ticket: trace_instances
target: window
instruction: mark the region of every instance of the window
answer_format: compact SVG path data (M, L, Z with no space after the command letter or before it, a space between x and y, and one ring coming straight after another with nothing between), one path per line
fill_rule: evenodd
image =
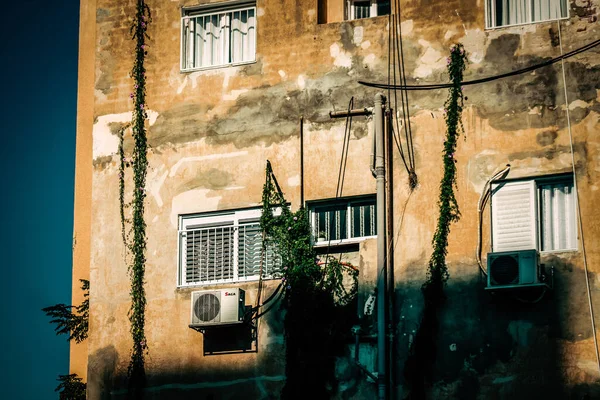
M210 5L195 9L185 10L182 19L182 46L181 69L185 71L208 67L215 67L246 63L255 61L256 45L256 11L255 2L237 2L226 6Z
M492 187L492 247L495 252L502 251L532 249L546 251L573 250L577 248L577 235L575 205L576 200L571 176L560 176L562 177L543 178L532 180L496 183Z
M371 2L368 0L366 1L352 1L351 4L350 15L350 19L356 19L369 18L370 14Z
M554 20L568 17L568 9L566 0L486 0L486 28L492 28Z
M179 286L258 280L260 272L262 251L262 233L259 223L261 209L252 209L218 213L180 217L179 244ZM267 249L263 266L263 278L272 278L278 274L280 265L279 257L272 247Z
M376 236L376 214L375 209L376 199L374 195L366 197L347 199L340 199L316 202L309 206L310 208L311 223L316 245L323 244L340 244Z
M386 15L390 13L390 4L389 0L347 0L347 19L351 20L374 17L380 15Z

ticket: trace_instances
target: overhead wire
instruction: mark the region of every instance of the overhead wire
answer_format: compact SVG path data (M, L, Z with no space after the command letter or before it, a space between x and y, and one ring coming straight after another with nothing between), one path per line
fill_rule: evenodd
M387 88L389 103L394 105L388 109L391 113L391 119L389 129L408 175L409 179L409 186L413 189L416 185L415 158L412 129L410 118L410 110L408 94L402 87L406 86L407 79L404 58L402 33L401 24L401 7L398 0L394 0L390 5L391 9L388 19L388 82ZM400 116L399 108L401 108L402 115ZM398 90L400 90L400 96L398 96ZM402 139L402 133L404 133L404 139ZM393 99L391 92L393 89Z
M398 57L398 62L400 70L400 78L404 87L407 83L406 72L404 61L403 43L401 23L401 5L400 0L393 0L396 4L396 21L395 25L396 39L395 43ZM409 155L409 160L411 169L414 173L415 163L412 130L410 121L408 93L404 90L400 91L403 110L403 118L405 134L407 141L407 147Z
M395 65L396 55L395 51L392 50L392 45L394 42L392 32L395 31L391 28L395 23L395 17L392 11L388 15L388 84L387 91L388 95L387 97L391 102L391 83L392 71L393 69L394 83L394 87L396 83L396 69ZM392 123L392 132L395 143L400 155L402 161L407 171L411 170L410 169L405 156L403 147L401 142L397 136L396 130L394 129Z
M596 359L599 372L600 370L600 353L598 347L598 342L597 335L594 312L591 293L591 287L589 279L588 267L583 230L583 225L581 215L581 209L578 189L574 151L573 136L571 126L570 113L568 99L564 61L564 58L561 58L561 62L565 104L571 156L576 208L579 224L580 238L581 242L587 294L594 343ZM562 38L560 21L557 22L561 55L563 54Z
M549 66L582 53L600 45L600 39L592 42L586 45L557 57L552 58L546 61L527 67L501 74L473 80L467 81L463 81L460 85L466 86L490 82L496 80L518 75L536 70L544 67ZM389 85L378 83L362 81L358 81L359 84L369 87L384 89L397 89L419 91L443 89L452 87L452 83L440 84L418 85Z
M339 170L338 174L338 178L336 190L336 198L340 197L343 190L343 186L347 161L347 157L348 153L352 120L350 113L353 108L354 104L354 97L352 96L349 102L348 107L348 115L346 118L342 152Z
M353 107L354 103L354 97L352 96L349 102L348 107L348 111L346 117L344 136L342 151L340 159L340 165L338 173L338 177L335 197L336 199L341 197L343 192L343 185L345 178L345 170L347 163L347 158L348 154L350 137L352 122L352 118L351 111ZM327 264L329 259L330 252L331 246L331 232L328 232L328 240L327 249L325 257L325 264Z

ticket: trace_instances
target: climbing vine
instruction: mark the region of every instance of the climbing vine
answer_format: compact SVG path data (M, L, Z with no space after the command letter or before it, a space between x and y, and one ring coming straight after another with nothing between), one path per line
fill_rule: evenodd
M436 229L432 240L433 250L428 266L427 278L422 287L422 291L424 298L424 308L421 321L408 357L405 368L405 372L408 382L411 387L411 394L413 398L425 398L426 387L431 374L436 355L436 341L439 323L438 315L445 300L444 287L449 277L446 260L449 233L451 224L460 218L460 213L454 191L456 184L456 159L455 155L458 137L464 130L461 118L464 100L461 84L463 80L463 74L467 65L467 55L462 44L458 44L451 47L447 70L452 84L444 110L447 129L442 154L444 171L440 186L440 193L438 202L439 214Z
M277 183L269 162L267 162L266 174L267 178L263 190L261 226L265 234L266 245L275 247L281 258L283 295L283 306L286 310L284 324L286 347L286 382L281 397L285 399L308 398L329 398L336 392L335 369L335 357L344 352L344 336L348 334L353 321L354 311L350 305L356 297L359 270L332 257L320 263L311 242L311 231L307 211L303 206L296 212L291 211ZM273 211L276 207L282 211L275 217Z
M137 0L135 17L131 29L132 38L135 42L133 67L130 74L134 81L133 90L129 97L133 100L132 124L122 128L120 132L119 159L119 192L121 227L121 233L126 251L132 254L126 258L131 280L131 306L129 311L130 329L133 342L131 358L128 370L128 385L131 398L141 398L146 379L145 368L145 354L148 349L145 334L145 316L146 300L144 287L146 241L146 226L144 215L146 193L145 189L148 163L147 154L146 122L147 118L146 93L146 79L145 58L147 54L147 30L151 20L150 9L144 0ZM133 142L132 155L129 159L125 157L123 137L126 127L131 127ZM130 203L125 203L125 169L132 167L132 197ZM126 213L126 209L130 209L130 213ZM126 225L130 225L129 231Z
M463 108L463 96L461 84L463 79L463 73L466 68L467 62L466 54L461 43L451 47L451 54L448 60L448 71L452 85L449 91L449 96L445 104L445 119L447 127L443 153L443 161L444 173L440 184L439 211L437 226L432 240L433 248L433 253L430 259L428 269L428 278L423 287L425 293L431 290L435 293L441 293L444 285L449 276L446 264L447 247L451 223L459 220L460 214L454 191L456 184L456 162L455 153L459 134L464 131L461 117ZM426 294L426 300L431 296Z

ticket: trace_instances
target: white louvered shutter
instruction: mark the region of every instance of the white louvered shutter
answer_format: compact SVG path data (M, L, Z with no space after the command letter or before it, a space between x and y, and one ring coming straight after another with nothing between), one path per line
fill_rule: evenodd
M512 182L492 185L492 247L494 252L533 249L537 249L538 240L537 233L537 206L536 185L534 181Z

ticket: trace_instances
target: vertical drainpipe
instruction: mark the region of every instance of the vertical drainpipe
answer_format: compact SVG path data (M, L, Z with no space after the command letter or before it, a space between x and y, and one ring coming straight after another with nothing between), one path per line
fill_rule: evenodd
M300 176L300 207L304 207L304 144L303 129L304 119L302 115L300 118Z
M377 196L376 208L377 224L377 335L378 351L377 355L378 359L377 365L378 375L378 400L387 400L386 354L386 271L385 266L386 256L386 237L385 194L385 163L383 121L383 107L385 103L385 97L379 93L375 95L374 106L374 117L376 144L376 153L375 164Z
M386 253L387 291L387 306L388 350L387 348L388 360L387 374L388 380L388 399L393 400L395 397L395 366L394 362L395 346L395 313L394 315L395 297L394 259L393 236L394 238L393 226L393 150L393 145L390 126L391 126L391 112L390 108L386 108L384 123L384 136L386 152L385 157L386 187Z

